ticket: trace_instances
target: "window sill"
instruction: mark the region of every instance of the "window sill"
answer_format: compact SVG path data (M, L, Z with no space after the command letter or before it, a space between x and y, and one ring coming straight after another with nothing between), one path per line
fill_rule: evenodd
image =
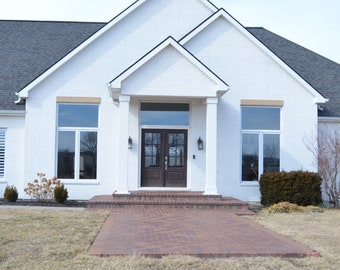
M241 181L241 186L259 186L259 182L257 181Z
M60 180L63 184L68 185L98 185L100 184L99 180L78 180L62 179L57 179Z

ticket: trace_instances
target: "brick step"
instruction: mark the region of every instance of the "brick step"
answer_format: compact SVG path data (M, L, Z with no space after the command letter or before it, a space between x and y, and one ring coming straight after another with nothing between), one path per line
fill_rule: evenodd
M242 215L249 215L254 213L248 209L248 204L242 201L233 198L218 196L220 195L204 195L201 193L160 193L149 193L149 192L142 194L138 192L135 192L127 195L115 194L113 196L107 195L98 195L89 200L87 206L89 209L112 208L137 207L152 208L150 207L165 208L185 208L208 209L228 209Z
M165 193L159 192L132 192L129 194L113 194L113 200L128 201L184 201L182 200L191 201L220 201L228 199L224 198L220 195L204 195L203 193L195 192L163 192Z

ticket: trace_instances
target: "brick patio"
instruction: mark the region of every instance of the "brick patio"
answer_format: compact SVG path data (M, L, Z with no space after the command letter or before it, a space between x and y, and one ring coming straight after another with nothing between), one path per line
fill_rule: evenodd
M124 255L141 255L159 257L166 255L189 255L203 257L257 256L303 257L308 256L318 256L318 252L269 230L255 223L244 217L240 217L225 209L198 209L176 208L150 208L132 207L130 208L117 208L111 209L111 213L90 249L89 254L101 256Z

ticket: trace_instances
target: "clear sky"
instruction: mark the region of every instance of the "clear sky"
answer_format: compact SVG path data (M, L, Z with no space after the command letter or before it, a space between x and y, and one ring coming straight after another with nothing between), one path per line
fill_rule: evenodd
M340 0L210 0L218 7L222 7L227 11L244 26L262 26L271 31L276 33L320 54L327 57L336 62L340 63ZM104 22L108 21L132 3L135 0L0 0L0 19L35 20L45 20L88 21L95 21Z

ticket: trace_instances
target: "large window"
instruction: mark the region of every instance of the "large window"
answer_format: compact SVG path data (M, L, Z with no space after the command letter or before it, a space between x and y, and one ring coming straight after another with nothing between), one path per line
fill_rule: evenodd
M3 177L4 179L5 169L5 129L0 129L0 181Z
M242 181L258 181L261 175L266 172L276 172L280 171L280 128L281 124L280 117L280 108L274 107L242 107Z
M97 179L97 140L98 118L98 105L86 104L58 104L58 134L57 147L58 151L57 166L57 177L61 179Z

